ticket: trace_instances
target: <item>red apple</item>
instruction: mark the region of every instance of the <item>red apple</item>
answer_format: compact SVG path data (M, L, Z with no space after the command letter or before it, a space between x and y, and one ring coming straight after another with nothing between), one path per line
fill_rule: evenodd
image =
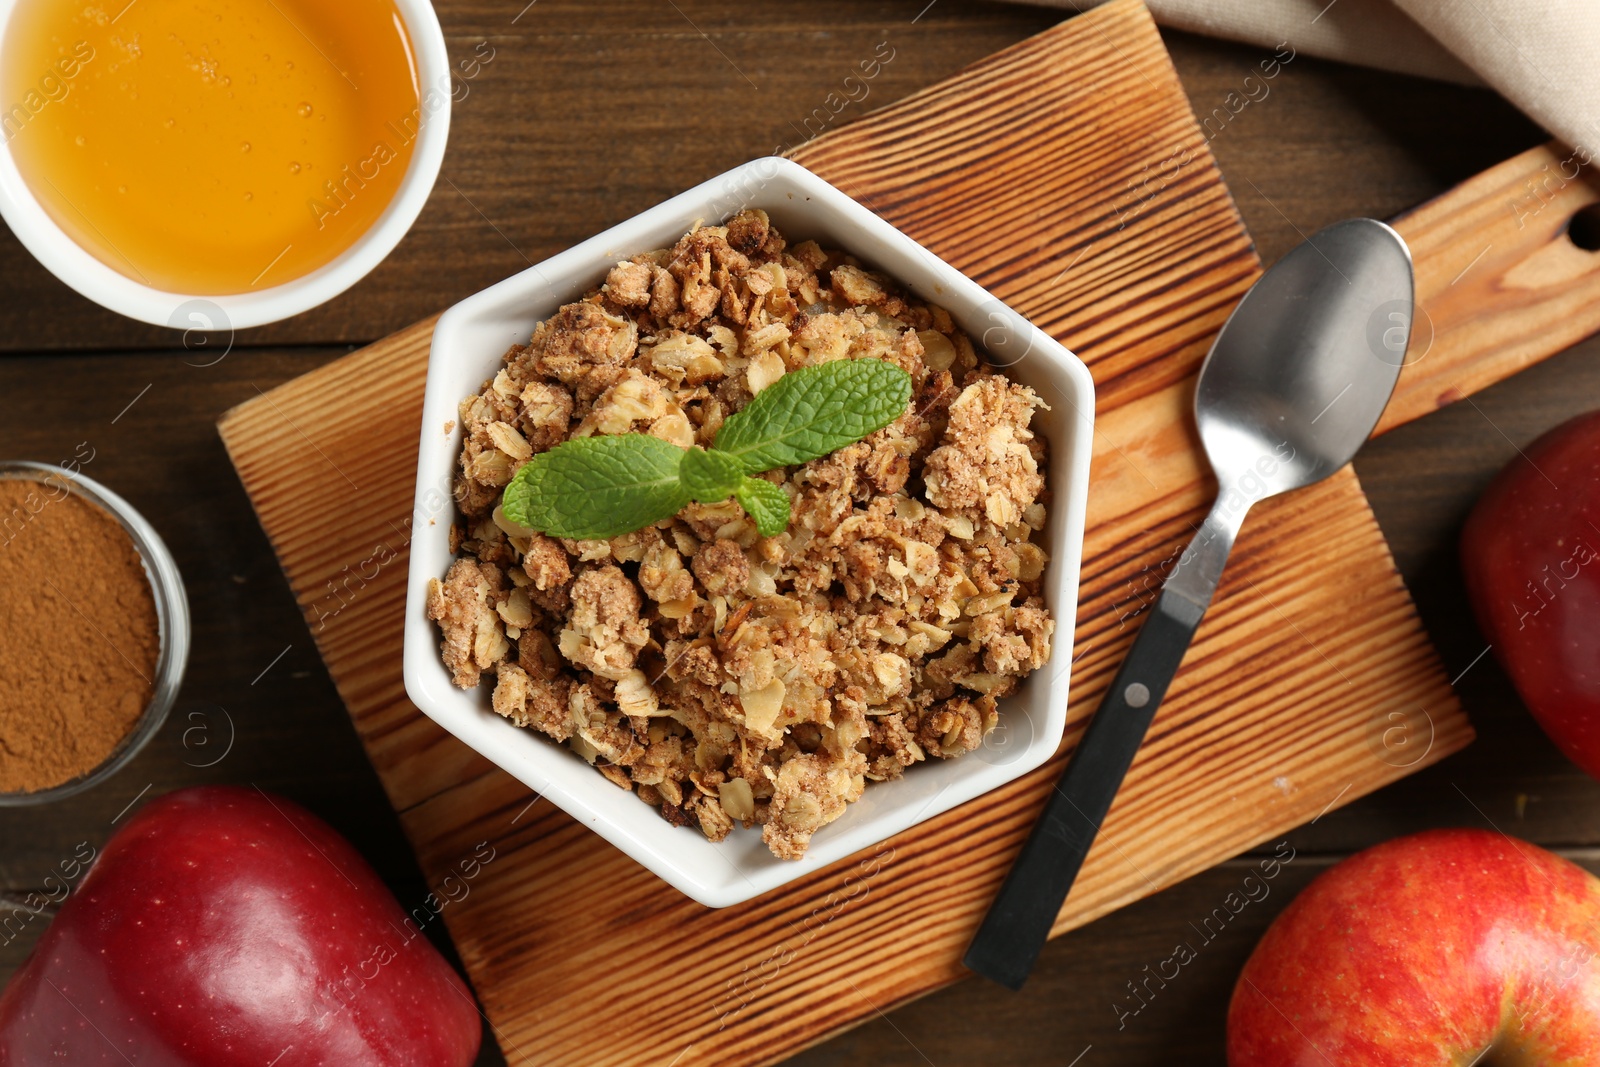
M37 1067L54 1062L80 1067L467 1067L476 1057L481 1031L472 995L353 848L327 825L292 803L256 790L205 786L170 794L146 804L112 837L0 998L0 1066Z
M1319 876L1279 915L1247 962L1233 993L1227 1025L1229 1067L1451 1067L1478 1064L1600 1064L1600 878L1538 847L1489 830L1436 830L1394 840L1359 853Z
M1600 778L1600 411L1577 417L1539 438L1497 476L1474 507L1462 534L1461 553L1468 590L1481 628L1533 716L1567 756L1593 777Z

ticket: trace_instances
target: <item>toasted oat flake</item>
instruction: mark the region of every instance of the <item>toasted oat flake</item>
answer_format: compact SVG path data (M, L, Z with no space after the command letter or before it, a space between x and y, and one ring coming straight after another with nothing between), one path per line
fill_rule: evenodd
M761 211L745 211L721 226L699 226L670 248L642 253L612 267L602 287L551 315L459 409L464 438L455 489L457 561L428 588L427 612L441 627L443 660L463 689L493 677L493 710L566 746L678 825L695 825L712 841L757 825L775 856L801 857L816 830L840 816L870 782L895 779L916 763L970 753L996 725L999 701L1048 659L1054 623L1039 594L1049 556L1030 539L1046 526L1045 443L1030 428L1039 397L990 368L944 310L910 298L890 279L810 240L791 248ZM724 420L785 373L820 362L864 357L890 361L912 375L913 401L895 423L824 458L768 474L791 499L791 523L780 535L763 539L736 501L689 505L671 519L609 541L560 541L510 522L499 507L501 489L530 457L576 435L646 432L683 447L712 445Z

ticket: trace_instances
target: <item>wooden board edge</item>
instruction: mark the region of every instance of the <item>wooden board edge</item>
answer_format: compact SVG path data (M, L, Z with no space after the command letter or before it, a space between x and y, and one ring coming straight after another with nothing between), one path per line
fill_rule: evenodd
M1413 250L1417 288L1412 339L1395 393L1374 432L1374 437L1460 400L1600 332L1600 255L1577 248L1568 238L1569 219L1600 200L1600 185L1577 166L1566 172L1576 156L1554 140L1527 150L1390 219L1390 223Z
M266 408L271 406L270 398L283 390L316 388L325 378L336 374L364 358L375 358L380 347L387 350L396 346L413 344L423 333L430 337L437 322L444 312L436 312L381 338L329 361L321 366L294 377L254 397L249 398L224 411L216 420L218 431L229 453L230 463L238 474L241 470L231 443Z

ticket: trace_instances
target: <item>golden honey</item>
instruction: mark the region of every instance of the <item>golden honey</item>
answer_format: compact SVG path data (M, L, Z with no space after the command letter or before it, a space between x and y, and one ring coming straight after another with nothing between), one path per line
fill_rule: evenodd
M29 188L57 224L84 248L118 272L153 287L181 293L229 294L269 288L313 271L345 251L378 219L394 196L409 163L422 116L412 46L393 0L78 0L19 0L0 48L0 132Z

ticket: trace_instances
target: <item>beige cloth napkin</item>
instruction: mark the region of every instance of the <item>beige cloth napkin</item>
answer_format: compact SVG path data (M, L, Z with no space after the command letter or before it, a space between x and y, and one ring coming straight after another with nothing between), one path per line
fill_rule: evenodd
M1389 70L1466 83L1488 83L1562 141L1583 150L1583 161L1600 154L1600 3L1589 0L1420 0L1146 0L1157 21L1164 26L1275 48L1285 41L1299 53L1353 62ZM1102 0L1027 0L1042 5L1074 10L1096 5Z

